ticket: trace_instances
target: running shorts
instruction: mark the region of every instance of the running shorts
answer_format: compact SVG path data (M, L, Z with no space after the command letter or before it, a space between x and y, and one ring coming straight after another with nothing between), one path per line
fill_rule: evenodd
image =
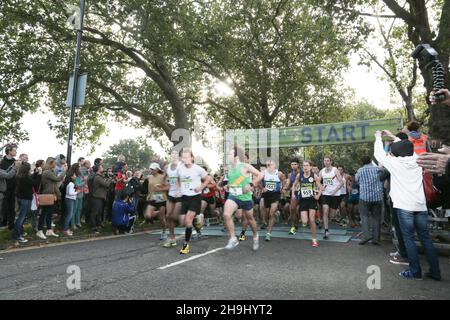
M254 205L254 204L253 200L243 201L238 199L232 195L230 195L228 199L229 200L234 202L238 205L238 209L241 209L245 211L249 211L253 209Z
M201 195L199 194L200 195L188 196L182 196L182 205L181 214L187 214L188 211L194 211L196 215L200 213L201 209Z
M332 209L336 209L339 207L340 201L340 196L322 195L321 197L321 201L322 205L327 205Z
M264 204L265 208L270 208L272 204L273 203L278 202L281 198L281 193L275 192L265 192L262 197L264 198Z
M299 210L300 212L305 211L314 210L318 210L318 203L316 199L314 198L303 198L299 200Z

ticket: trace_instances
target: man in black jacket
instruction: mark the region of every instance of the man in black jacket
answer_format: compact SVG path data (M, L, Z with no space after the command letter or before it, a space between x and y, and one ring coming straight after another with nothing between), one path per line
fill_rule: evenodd
M3 195L4 197L3 202L3 206L2 210L3 214L2 220L0 223L2 227L8 226L9 231L14 229L15 215L16 200L15 193L15 179L7 179L6 182L6 190ZM5 148L5 154L4 158L0 161L0 169L7 170L14 165L15 161L15 157L17 153L17 145L13 144L8 144Z

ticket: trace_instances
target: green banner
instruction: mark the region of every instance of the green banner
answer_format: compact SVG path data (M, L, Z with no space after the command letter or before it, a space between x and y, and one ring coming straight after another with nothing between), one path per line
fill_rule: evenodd
M270 148L301 147L340 144L373 142L375 130L390 130L394 134L403 128L403 120L399 118L397 119L385 119L358 121L338 123L322 124L308 126L264 129L248 129L226 130L225 135L225 144L229 146L235 144L252 149L255 148ZM226 151L229 148L225 147Z

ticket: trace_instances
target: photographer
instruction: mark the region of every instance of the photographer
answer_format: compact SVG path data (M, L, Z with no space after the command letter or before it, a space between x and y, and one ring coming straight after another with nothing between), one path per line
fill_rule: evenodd
M104 170L102 165L94 166L93 169L95 175L93 179L92 207L91 211L90 218L91 225L95 234L99 233L98 229L101 224L101 217L103 213L105 202L107 197L108 189L112 181L112 179L104 176Z
M113 230L114 234L121 233L132 233L133 226L136 219L136 215L129 216L135 212L135 208L126 192L123 192L120 197L120 199L115 201L113 205L112 212L112 222Z
M3 210L4 200L6 196L7 189L7 185L8 181L13 180L20 165L21 165L20 161L16 161L5 170L0 168L0 219L6 219L6 214L8 213ZM3 217L3 214L5 214L5 217Z

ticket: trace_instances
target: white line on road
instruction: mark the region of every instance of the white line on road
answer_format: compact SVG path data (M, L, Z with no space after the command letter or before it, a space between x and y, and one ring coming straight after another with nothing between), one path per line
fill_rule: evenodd
M219 251L224 249L226 247L222 247L204 253L193 256L189 258L172 263L162 267L159 267L158 270L163 270L180 264L193 260L197 259L202 257Z

